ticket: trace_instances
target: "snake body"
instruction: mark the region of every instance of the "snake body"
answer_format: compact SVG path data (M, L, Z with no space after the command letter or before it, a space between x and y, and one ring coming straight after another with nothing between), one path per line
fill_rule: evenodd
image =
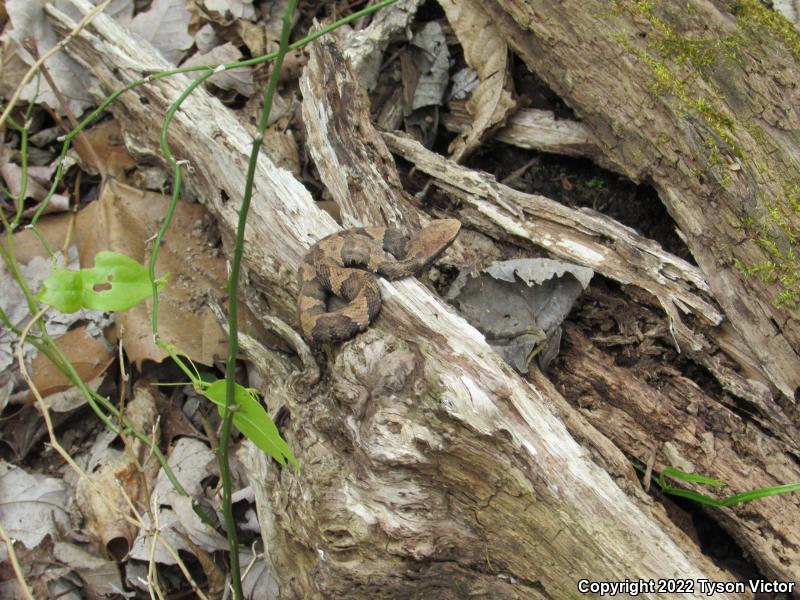
M344 341L365 330L378 314L381 306L381 296L376 274L390 280L394 280L414 275L430 265L454 240L460 228L460 221L453 219L436 220L409 238L396 228L372 227L348 229L323 238L311 247L299 266L300 293L298 299L298 314L301 330L306 339L314 344ZM328 310L329 295L335 295L348 303L338 310Z

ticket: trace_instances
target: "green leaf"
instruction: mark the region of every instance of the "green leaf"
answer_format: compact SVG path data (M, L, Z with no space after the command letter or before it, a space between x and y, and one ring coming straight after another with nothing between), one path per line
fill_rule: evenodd
M727 484L723 482L701 474L688 473L673 467L669 466L664 468L661 474L662 477L669 477L689 482L699 483L711 486L717 488L722 488L727 486Z
M257 447L271 456L281 464L285 465L287 459L299 472L299 464L287 444L280 435L276 426L253 392L239 384L235 384L235 402L239 407L233 414L233 423L245 436L255 443ZM225 404L226 388L226 380L221 378L199 391L217 405L221 415Z
M83 308L95 310L120 312L130 309L152 293L152 288L146 267L123 254L103 250L95 256L95 266L77 271L59 269L44 282L44 287L37 296L39 300L65 313L71 313ZM160 289L165 283L166 277L156 280Z

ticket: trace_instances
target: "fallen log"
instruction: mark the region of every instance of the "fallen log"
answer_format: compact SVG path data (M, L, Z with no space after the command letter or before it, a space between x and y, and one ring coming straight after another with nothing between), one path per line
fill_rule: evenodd
M256 496L268 560L281 598L407 596L461 597L472 594L503 598L571 597L581 581L659 580L677 575L688 580L728 581L733 576L717 567L643 495L623 456L600 437L597 441L611 459L598 464L578 445L550 407L565 401L552 386L530 384L504 364L476 332L414 280L381 284L385 302L378 324L362 335L331 351L322 384L294 389L275 372L271 387L292 415L283 431L304 468L299 476L277 467L252 448L244 455L250 484ZM309 193L288 173L260 157L244 259L250 282L267 301L272 312L285 321L294 322L295 266L310 243L336 229L332 219L315 207ZM217 216L227 248L235 225L249 147L246 129L218 102L199 88L179 110L169 132L172 151L195 167L189 182L197 197ZM321 128L309 135L319 155L335 162L327 172L347 169L345 184L328 188L353 223L367 201L413 224L399 190L384 186L382 196L353 195L347 186L370 181L390 166L388 150L375 146L358 161L352 158L365 147L351 141L363 135L373 145L381 141L362 117L358 95L350 95L361 132ZM70 51L95 76L104 94L166 67L153 50L108 19L99 18L70 44ZM137 148L155 148L163 114L189 83L180 76L151 82L122 96L111 108ZM313 46L303 85L324 95L304 98L307 108L331 119L335 98L356 81L330 42ZM319 64L334 56L335 76L322 85ZM72 22L54 8L47 9L60 32L69 30ZM83 0L70 0L83 13L91 6ZM608 464L620 475L619 484L604 470ZM640 597L665 597L655 590ZM363 163L379 160L379 170ZM715 598L742 597L720 592ZM684 597L703 597L698 589ZM284 355L273 359L292 364Z

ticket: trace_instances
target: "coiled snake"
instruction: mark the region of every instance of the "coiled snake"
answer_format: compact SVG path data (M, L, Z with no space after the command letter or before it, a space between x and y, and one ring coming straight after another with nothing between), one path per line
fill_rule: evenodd
M365 330L378 314L381 306L381 293L375 273L391 281L414 275L426 268L452 243L460 229L460 221L453 219L433 220L429 225L408 238L395 228L377 227L355 228L339 232L323 238L311 247L301 262L299 269L300 292L297 305L301 331L308 341L315 344L344 341ZM331 293L347 301L346 306L337 310L328 311L327 302Z

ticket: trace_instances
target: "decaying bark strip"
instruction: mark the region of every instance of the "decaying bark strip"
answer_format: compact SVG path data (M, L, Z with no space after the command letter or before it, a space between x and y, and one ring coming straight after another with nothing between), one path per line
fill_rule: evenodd
M549 153L586 158L607 169L617 172L624 172L624 168L608 159L596 142L591 131L579 121L564 119L556 119L552 111L533 109L522 109L510 117L505 125L493 135L492 139L522 148ZM470 116L459 103L452 101L448 104L449 111L441 116L442 123L448 130L459 133L466 130L470 125Z
M285 380L272 383L292 415L283 432L303 465L301 476L279 470L257 451L244 457L258 505L266 551L282 597L469 596L544 598L573 596L578 579L612 580L661 578L679 573L682 578L724 580L731 576L718 570L689 540L659 516L660 510L628 498L601 467L593 463L547 406L557 391L525 382L496 356L476 332L413 279L391 284L382 282L385 304L377 326L331 352L324 385L292 391ZM305 188L262 155L258 168L244 261L253 285L265 296L273 313L288 322L294 321L295 267L310 242L335 230L332 219L317 209ZM198 89L178 112L169 132L173 152L195 166L189 182L199 198L215 213L228 245L235 225L250 144L246 131L217 100ZM70 52L97 78L104 93L166 67L147 44L101 16L70 45ZM189 83L185 77L155 81L121 96L112 108L124 131L141 147L158 148L157 137L165 111ZM351 143L361 134L340 127L308 135L317 155L335 163L320 172L324 178L341 167L353 182L387 175L355 159L365 146ZM337 50L324 42L314 47L303 87L323 94L304 101L315 103L322 124L342 108L331 104L343 91L324 88L315 60L335 66L337 86L353 84L344 60L324 58ZM406 209L391 185L380 198L359 197L349 205L349 187L324 181L352 223L370 201L379 207L381 215L403 214ZM63 33L71 28L70 20L50 7L54 25ZM83 13L91 8L85 0L70 0ZM371 124L360 116L351 122L370 131ZM389 154L372 147L381 160Z
M586 266L622 283L636 285L654 295L672 320L676 332L687 345L698 349L706 345L683 323L678 311L691 312L708 324L715 325L720 323L722 316L715 306L703 294L709 290L701 272L685 261L663 250L658 244L639 235L633 230L606 216L589 209L573 209L540 195L528 194L499 183L490 175L465 168L425 148L416 141L396 133L385 132L383 137L391 149L425 173L434 177L437 182L478 214L472 218L479 229L499 231L502 236L532 241L557 257Z

